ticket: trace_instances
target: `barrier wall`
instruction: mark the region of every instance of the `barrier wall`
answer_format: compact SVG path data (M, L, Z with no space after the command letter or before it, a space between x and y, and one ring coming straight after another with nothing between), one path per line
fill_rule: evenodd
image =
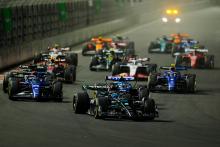
M133 16L133 12L142 2L142 0L135 0L135 2L128 0L65 0L67 1L59 0L40 0L36 1L30 0L25 2L25 0L17 1L19 0L9 0L4 3L4 7L0 7L0 69L16 63L30 59L36 54L48 48L47 47L56 43L62 46L68 46L80 43L94 36L108 33L131 25L136 22L131 17ZM156 0L149 0L147 3L152 2ZM0 6L3 6L2 2ZM125 17L128 13L128 17Z
M47 47L56 43L62 46L68 46L80 43L94 36L100 35L112 32L126 27L145 22L149 22L159 17L161 13L161 8L167 4L167 1L159 0L92 0L41 0L35 1L29 0L28 2L25 0L5 0L0 6L5 6L0 8L0 70L11 65L30 59L36 54L46 49ZM184 3L178 2L182 6L187 5L186 9L192 9L196 7L202 7L207 6L210 2L207 0L187 0L189 1Z

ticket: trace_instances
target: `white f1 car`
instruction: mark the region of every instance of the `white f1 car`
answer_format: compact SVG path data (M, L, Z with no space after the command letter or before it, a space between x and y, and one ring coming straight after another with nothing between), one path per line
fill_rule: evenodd
M157 64L155 64L149 63L150 59L151 58L129 58L126 62L118 63L114 64L112 70L112 75L115 76L129 76L133 77L137 80L147 80L150 73L158 71L157 70Z

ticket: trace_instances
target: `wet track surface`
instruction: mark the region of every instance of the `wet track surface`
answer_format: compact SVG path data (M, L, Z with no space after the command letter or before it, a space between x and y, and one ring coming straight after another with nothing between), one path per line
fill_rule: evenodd
M79 54L79 66L77 70L77 81L74 85L64 84L64 103L58 103L51 101L44 102L22 101L10 101L7 95L0 91L0 147L6 147L29 146L33 147L46 146L73 146L77 147L82 146L87 146L94 147L101 146L105 147L134 146L147 146L152 147L156 146L185 147L207 146L216 147L220 145L220 57L220 9L214 7L189 13L183 16L183 22L178 25L163 25L159 19L149 24L142 25L136 28L132 28L122 33L124 35L135 41L136 45L137 54L144 56L151 57L152 61L160 65L169 65L173 62L173 58L169 55L147 54L147 48L148 44L157 37L166 34L181 32L190 33L192 37L198 40L209 48L211 54L215 54L215 63L216 69L212 70L192 70L188 71L197 74L197 84L198 92L194 94L190 94L152 93L151 95L155 100L158 105L160 117L155 119L155 121L135 122L127 120L97 120L87 115L77 115L73 113L72 106L72 100L73 94L81 89L81 84L86 83L93 83L104 79L104 76L110 74L107 72L90 72L88 68L90 57L83 57ZM0 85L1 90L3 85Z

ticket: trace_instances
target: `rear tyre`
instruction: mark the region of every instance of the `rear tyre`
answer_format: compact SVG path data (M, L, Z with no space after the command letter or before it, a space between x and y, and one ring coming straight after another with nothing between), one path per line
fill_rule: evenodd
M108 104L108 98L104 97L99 97L98 99L97 97L96 104L94 112L94 115L95 119L104 119L105 117L105 113L107 113L108 109L109 102Z
M187 79L187 91L190 93L195 93L196 91L196 75L189 75Z
M155 73L151 74L150 74L148 78L147 87L148 85L149 90L152 90L156 84L157 82L157 74L153 74Z
M213 69L214 69L214 55L210 55L206 57L206 68Z
M76 78L76 67L73 65L69 66L65 71L64 76L65 81L68 82L72 83L75 82Z
M66 61L71 65L77 66L78 64L78 54L74 53L71 53L66 56Z
M85 56L87 51L87 46L84 46L82 49L82 56Z
M112 76L114 76L120 74L120 64L117 63L113 65L112 72Z
M10 75L10 73L6 73L4 76L3 83L3 92L6 93L7 93L8 88L8 84Z
M148 116L146 119L151 120L153 120L154 119L156 114L156 110L155 101L153 99L147 98L149 99L145 99L144 102L144 113L149 115Z
M18 92L18 84L16 80L14 79L10 79L8 85L8 95L10 100L17 100L17 98L13 96Z
M90 106L90 101L89 96L87 92L83 92L81 93L77 93L77 94L73 96L73 111L77 114L83 114L87 112Z
M139 90L138 95L140 102L143 98L148 99L149 97L149 89L145 87L140 87Z
M152 50L155 46L154 42L151 42L148 48L148 53L152 53Z
M177 57L176 55L175 62L176 67L177 66L181 66L182 64L182 56L178 55Z
M62 82L58 81L57 80L54 84L53 82L53 89L52 87L53 97L54 99L59 102L62 102L63 100L62 86Z
M83 46L82 51L82 55L85 56L86 56L86 52L92 50L90 51L94 50L95 52L96 48L95 45L92 43L87 43L87 44Z
M156 73L157 71L157 64L151 64L147 65L149 66L149 73Z
M92 60L89 67L91 71L95 71L97 70L93 68L93 66L97 66L99 63L97 58L92 58Z

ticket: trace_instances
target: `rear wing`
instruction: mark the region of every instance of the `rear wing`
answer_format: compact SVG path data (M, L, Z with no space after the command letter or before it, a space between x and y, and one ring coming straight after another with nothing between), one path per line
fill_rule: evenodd
M127 45L128 44L124 42L115 43L119 46L123 46L126 47Z
M150 61L150 58L146 58L148 57L144 58L140 58L136 60L138 61L145 62L147 61Z
M208 49L199 49L201 48L195 49L187 48L186 47L185 52L192 52L197 51L198 52L207 53L208 51Z
M138 62L145 62L150 61L150 58L129 58L128 61L129 62L135 63Z
M99 85L101 86L97 85L83 85L82 88L84 90L106 90L110 87L107 85Z
M190 67L182 66L178 66L174 67L170 66L163 66L161 67L160 68L160 69L167 70L171 70L173 68L177 71L186 70Z
M92 38L91 41L95 42L100 40L104 42L112 42L113 41L112 38L100 38L102 39L96 38Z
M65 47L67 48L61 48L61 51L70 51L70 47Z
M105 80L116 81L133 81L136 79L133 77L127 76L127 77L113 76L106 76Z
M189 37L190 35L186 33L175 34L174 32L174 34L170 34L171 37L177 37L175 36L185 37Z

